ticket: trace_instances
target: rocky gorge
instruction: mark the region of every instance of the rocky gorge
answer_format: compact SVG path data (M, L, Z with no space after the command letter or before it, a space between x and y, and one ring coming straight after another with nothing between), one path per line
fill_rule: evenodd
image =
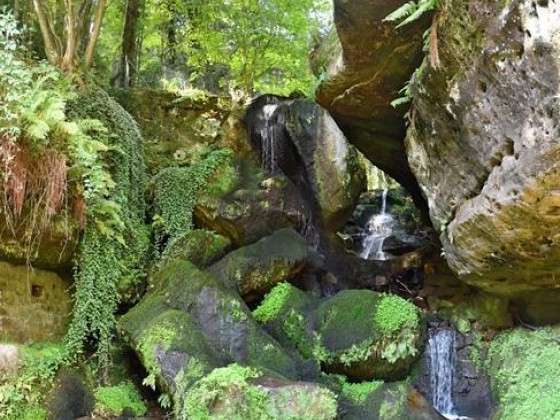
M45 230L37 236L33 205L24 206L17 221L5 207L0 210L0 418L51 419L101 418L252 419L560 419L560 279L556 278L560 253L559 136L560 4L552 0L390 0L334 0L334 28L323 36L311 56L313 69L321 75L313 100L297 92L290 96L263 93L243 101L221 93L186 95L144 87L105 90L85 84L65 107L71 121L100 121L105 129L94 126L87 131L105 139L112 154L108 167L113 178L104 195L118 198L98 208L97 228L118 233L98 237L80 215L85 193L79 185ZM80 337L81 347L74 347L77 314L92 326L103 316L114 318L115 331L100 329ZM92 368L96 342L104 343L110 364ZM112 275L115 282L106 290L96 278ZM64 348L75 348L82 359L67 356ZM123 215L120 223L111 217L116 208ZM107 301L92 299L97 290Z

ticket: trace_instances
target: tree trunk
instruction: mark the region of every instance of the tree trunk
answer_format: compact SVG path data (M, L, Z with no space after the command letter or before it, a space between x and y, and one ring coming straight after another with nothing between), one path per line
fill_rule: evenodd
M60 53L56 47L56 45L53 34L51 30L50 23L46 14L42 0L33 0L33 7L38 19L38 21L42 35L45 49L45 54L48 60L51 65L58 65L60 60Z
M88 45L87 46L85 54L85 62L87 67L91 67L93 63L95 49L101 30L102 23L107 4L107 0L98 0L98 3L96 11L95 18Z
M118 67L117 72L113 79L113 84L115 87L128 88L134 84L136 75L138 68L138 25L140 14L143 4L143 0L128 0L125 13L125 19L122 40L121 55Z

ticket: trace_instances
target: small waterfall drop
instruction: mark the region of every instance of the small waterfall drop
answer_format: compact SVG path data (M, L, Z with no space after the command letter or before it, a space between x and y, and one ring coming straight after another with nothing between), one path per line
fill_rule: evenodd
M430 367L430 384L433 407L446 418L451 419L457 419L462 418L455 414L455 407L452 399L455 364L455 347L456 333L453 329L445 328L435 328L429 331L428 352Z
M275 124L272 120L272 116L279 106L275 104L264 105L262 110L265 123L260 132L262 153L262 165L264 170L271 175L276 175L278 172L278 167L276 155L276 147Z
M362 251L360 256L364 259L387 260L388 258L383 249L384 242L392 233L394 220L391 214L387 213L387 201L388 189L384 188L382 196L382 207L380 213L372 216L366 225L367 231L362 243Z

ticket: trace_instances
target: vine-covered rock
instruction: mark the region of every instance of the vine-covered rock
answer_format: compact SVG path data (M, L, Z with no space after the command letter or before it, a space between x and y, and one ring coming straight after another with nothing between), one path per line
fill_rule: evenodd
M211 272L225 284L239 291L246 301L262 296L277 284L291 279L306 268L314 269L321 264L321 257L308 246L303 237L291 229L282 229L269 236L264 238L253 244L239 249L232 252L210 268Z
M276 286L254 313L257 320L265 325L280 342L292 344L305 358L312 358L320 361L328 372L344 374L351 378L363 380L378 379L397 379L405 376L414 362L420 355L420 349L423 339L423 324L418 310L410 303L395 295L386 295L366 290L349 290L341 292L331 298L320 300L314 299L295 287L286 283Z
M453 270L469 283L493 293L515 295L543 288L548 290L559 287L560 240L558 230L560 202L559 186L559 120L560 28L560 12L555 2L526 0L517 2L451 0L442 4L438 20L438 45L441 69L426 68L414 86L414 108L407 140L407 150L410 163L427 199L433 224L440 233L446 259Z
M178 415L179 419L201 419L222 418L227 419L270 420L282 418L298 419L331 420L336 418L337 410L337 402L335 394L317 384L302 382L289 381L274 373L234 364L223 368L216 369L196 383L189 391L184 404Z
M148 383L159 386L174 399L175 407L181 407L188 388L215 368L223 367L231 363L237 363L276 372L288 378L298 378L297 358L287 354L272 337L262 330L237 292L225 287L215 277L198 269L189 262L176 259L166 264L152 279L153 289L129 312L120 321L120 330L135 350L149 373Z
M328 37L325 42L330 43L332 47L323 46L317 53L314 61L328 63L316 71L322 73L323 80L316 93L317 101L331 113L351 143L357 147L368 159L402 184L418 199L421 194L409 168L403 143L406 131L403 116L408 111L406 107L393 108L391 104L422 60L422 34L429 25L427 18L415 24L396 30L395 24L383 22L384 18L404 4L407 0L365 0L353 1L335 0L334 5L334 18L339 40ZM325 53L331 55L326 59L320 55Z

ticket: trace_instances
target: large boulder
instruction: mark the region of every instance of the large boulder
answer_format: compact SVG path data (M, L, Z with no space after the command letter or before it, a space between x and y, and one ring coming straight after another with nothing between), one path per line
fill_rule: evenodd
M177 408L182 406L187 389L212 370L235 363L276 372L286 378L295 379L298 375L298 358L287 354L274 339L264 331L252 317L251 312L235 290L226 287L213 276L198 269L189 262L177 259L170 261L151 278L152 289L143 300L119 321L119 330L134 349L149 373L146 382L153 385L158 384L160 388L174 399Z
M514 2L452 0L439 17L438 42L441 70L427 69L413 87L414 111L407 139L407 150L410 163L428 201L432 222L440 234L444 254L451 268L468 283L494 293L514 296L540 289L560 288L560 237L558 229L560 218L560 143L559 108L560 74L560 9L552 1L525 1Z
M403 142L406 131L404 119L407 107L393 108L391 104L422 60L422 35L428 24L428 17L396 31L395 24L383 22L384 18L404 4L407 0L361 0L355 1L335 0L334 5L334 17L338 38L331 35L324 42L332 46L323 46L317 50L314 60L324 64L322 69L316 69L324 74L324 80L319 87L316 94L317 101L331 113L350 141L372 162L409 189L417 199L421 193L407 163ZM331 57L325 58L325 53Z
M318 360L328 372L343 374L355 380L387 379L392 380L403 378L420 355L420 350L423 340L423 324L418 310L410 303L395 295L387 295L365 290L351 290L343 291L331 298L323 299L316 299L286 282L277 286L269 293L263 302L254 312L255 318L264 325L283 345L295 347L305 358Z
M212 418L235 419L277 419L282 418L299 419L332 420L336 418L337 410L337 400L335 394L329 390L314 383L288 381L280 376L255 369L234 364L227 367L216 369L199 381L191 388L183 405L178 411L178 419L208 419Z
M241 248L230 253L208 270L225 284L239 291L247 302L257 297L261 297L277 284L292 279L303 270L316 268L321 265L321 257L312 249L308 246L303 237L291 229L283 229L251 245Z
M252 141L256 149L261 152L263 166L266 171L274 174L281 173L286 175L298 188L312 210L315 225L334 232L345 223L356 204L361 192L366 189L366 179L364 169L359 165L358 153L348 142L345 136L327 111L311 101L300 99L287 99L268 95L257 98L248 109L246 118Z
M279 229L293 227L301 231L303 227L307 212L303 201L294 184L284 176L280 176L264 179L255 172L255 179L247 182L243 181L234 192L224 195L217 195L206 193L201 194L194 208L194 220L196 225L212 230L230 239L234 245L239 246L250 244L270 234Z

